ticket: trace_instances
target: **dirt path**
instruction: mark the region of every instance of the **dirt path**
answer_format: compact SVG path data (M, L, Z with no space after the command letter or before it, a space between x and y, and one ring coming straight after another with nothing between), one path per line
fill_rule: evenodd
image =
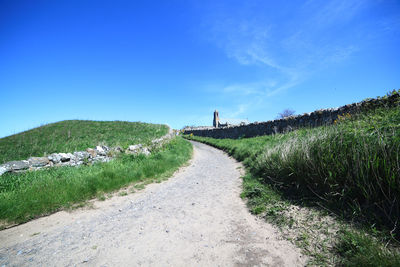
M94 203L94 208L81 209L71 212L61 212L0 232L0 266L74 266L78 265L93 266L261 266L303 266L306 259L293 245L281 238L278 231L270 225L258 220L250 214L239 196L241 183L239 164L221 151L193 141L194 149L194 157L190 166L184 168L167 181L160 184L150 184L141 192Z

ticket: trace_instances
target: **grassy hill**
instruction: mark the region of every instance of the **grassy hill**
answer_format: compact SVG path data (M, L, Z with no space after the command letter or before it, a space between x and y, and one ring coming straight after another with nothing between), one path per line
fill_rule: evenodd
M145 143L153 139L164 135L169 131L166 125L151 124L138 122L112 121L96 121L68 120L42 126L17 134L0 139L0 164L13 160L21 160L26 159L31 156L42 156L53 153L62 152L71 152L78 151L101 144L109 146L121 146L123 149L132 144Z
M151 156L124 154L119 154L113 161L85 166L73 167L65 166L18 173L6 173L1 176L0 183L0 229L14 223L21 223L63 209L80 205L86 201L93 198L105 199L105 195L125 187L124 194L136 191L131 185L146 184L152 182L160 182L171 175L174 171L191 158L193 148L189 142L181 138L177 137L161 147L151 151ZM145 144L168 133L168 126L135 122L74 121L64 121L43 126L15 135L0 139L0 162L23 159L33 156L39 156L56 152L70 152L81 150L101 144L126 148L128 145L140 143Z
M400 107L381 107L364 114L341 116L334 125L296 130L290 133L239 139L218 139L190 136L188 138L209 144L224 150L237 159L244 162L249 174L244 179L244 197L248 198L248 203L252 211L257 214L264 214L272 220L282 220L285 213L285 205L271 205L271 202L282 203L282 199L308 206L322 206L327 210L335 212L340 218L360 223L364 227L385 232L386 238L397 243L400 238L400 229L398 225L400 216ZM345 266L397 266L400 262L400 255L385 251L371 239L347 232L341 240L338 251L346 256Z

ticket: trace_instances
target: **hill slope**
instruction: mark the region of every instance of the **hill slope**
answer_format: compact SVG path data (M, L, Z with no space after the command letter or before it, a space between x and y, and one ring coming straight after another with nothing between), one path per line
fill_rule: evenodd
M96 121L68 120L42 126L17 134L0 139L0 164L8 161L25 159L31 156L41 156L48 154L59 152L72 152L80 150L84 150L89 147L93 147L99 144L103 144L109 146L121 146L123 149L130 145L140 143L146 143L153 139L158 138L164 135L169 131L167 125L152 124L137 122L113 121Z

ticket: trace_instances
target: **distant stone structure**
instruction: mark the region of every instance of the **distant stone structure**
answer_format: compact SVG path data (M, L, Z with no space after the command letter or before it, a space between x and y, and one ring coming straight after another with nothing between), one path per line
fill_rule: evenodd
M374 109L380 107L388 106L392 107L396 106L400 107L400 91L398 92L386 97L374 99L368 99L360 102L347 105L337 108L317 110L313 112L265 122L256 122L248 124L240 123L230 123L230 121L224 123L223 119L220 120L218 114L214 112L214 119L218 118L217 123L212 127L188 127L184 129L185 134L192 134L196 136L219 138L231 138L233 139L245 137L251 137L281 133L290 131L304 127L315 127L332 124L337 120L339 115L342 116L345 114L354 114Z
M213 123L213 127L218 128L219 126L219 114L217 110L215 110L214 113Z
M241 126L249 124L249 121L246 119L233 119L229 118L227 119L221 118L219 121L219 127L237 126Z
M214 128L218 128L230 126L246 125L249 124L248 120L240 119L221 119L219 118L219 114L217 110L214 111L213 126Z

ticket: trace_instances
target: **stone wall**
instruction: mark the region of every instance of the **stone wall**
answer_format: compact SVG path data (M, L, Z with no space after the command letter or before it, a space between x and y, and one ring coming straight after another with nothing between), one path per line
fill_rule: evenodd
M337 119L339 115L350 114L354 114L359 112L366 111L383 106L400 106L400 98L399 91L394 91L391 95L386 97L373 99L364 100L364 101L343 106L338 108L318 110L310 113L306 113L302 115L292 116L287 118L264 122L257 122L241 126L229 126L220 128L208 127L189 127L184 129L184 134L192 134L196 136L209 137L221 139L222 138L228 138L235 139L243 137L253 137L257 136L288 132L303 127L315 127L332 124Z
M54 153L46 157L32 157L27 160L13 161L5 163L0 165L0 176L7 172L19 172L29 170L35 170L52 167L61 166L74 166L87 165L98 162L107 162L114 158L118 153L137 154L141 154L150 155L152 151L160 147L171 139L177 134L171 128L168 133L160 138L152 140L150 145L146 146L139 144L129 146L125 151L120 147L97 146L94 148L89 148L84 151L79 151L71 153Z

